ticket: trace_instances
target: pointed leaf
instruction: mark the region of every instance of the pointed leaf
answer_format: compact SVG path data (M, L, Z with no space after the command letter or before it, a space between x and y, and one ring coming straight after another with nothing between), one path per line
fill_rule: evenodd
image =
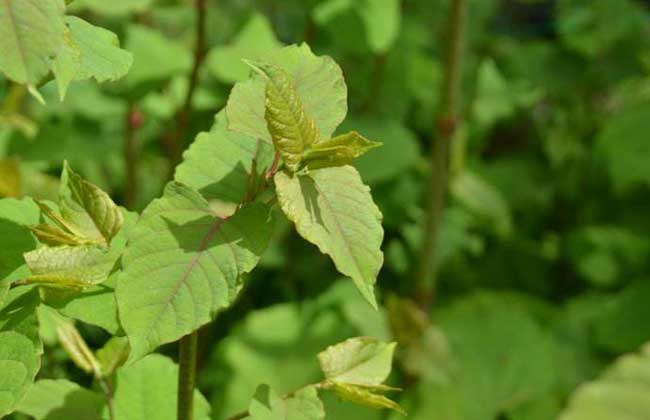
M122 213L109 196L97 186L83 179L71 169L65 161L61 178L60 205L62 217L73 225L76 234L91 240L102 240L109 244L112 239L118 233L124 221Z
M328 167L350 165L354 159L361 156L371 149L381 146L381 144L367 139L355 131L337 136L331 139L319 142L306 152L304 158L304 162L309 169L316 169Z
M285 70L294 86L297 96L301 99L305 113L313 119L320 132L320 138L328 139L347 114L347 90L340 67L328 56L319 57L314 55L309 46L303 44L299 46L294 45L281 49L271 56L266 58L269 63ZM235 85L229 98L226 110L229 128L271 143L272 139L265 118L265 90L266 82L263 76L256 74L253 78Z
M10 413L20 401L32 383L40 365L39 351L34 346L31 340L24 335L13 331L4 331L0 333L0 372L3 372L0 376L0 417Z
M35 85L48 73L50 66L50 60L58 54L62 47L64 39L63 7L59 0L4 0L0 5L0 71L4 72L8 78L18 83Z
M177 393L178 387L178 367L169 358L156 354L152 354L139 361L128 368L118 370L116 375L114 400L115 418L121 420L141 420L145 419L166 420L176 420ZM210 406L197 389L194 393L194 420L210 420Z
M205 199L183 184L170 183L162 198L153 201L145 210L131 234L129 244L122 258L123 271L119 278L116 294L121 321L130 341L132 350L130 360L137 360L161 344L173 341L195 330L211 320L218 310L225 308L233 301L242 285L241 276L254 268L266 246L272 231L272 223L267 206L255 203L245 206L228 219L222 219L215 216Z
M56 321L56 330L59 342L76 366L85 372L99 377L101 370L99 363L90 349L72 322L62 317L55 317Z
M358 173L353 167L345 166L316 170L304 175L291 175L279 171L275 176L276 190L280 206L289 219L293 221L299 234L319 247L322 252L330 256L341 273L351 277L365 298L376 308L373 286L383 262L383 255L380 248L383 238L383 230L381 224L381 213L373 201L368 187L363 184Z
M382 395L374 393L366 388L346 383L332 382L327 382L325 387L335 392L337 396L343 400L349 401L361 405L377 409L382 409L386 408L394 410L403 415L407 414L397 403Z
M246 135L228 130L224 111L217 115L215 123L209 132L199 133L190 147L183 155L184 161L176 168L175 179L198 191L208 200L218 199L225 202L240 203L244 197L252 169L252 161L256 159L256 167L259 174L271 166L274 154L272 146L265 142L260 141Z
M288 73L280 67L265 63L249 64L267 79L265 94L266 103L264 115L272 141L287 167L293 171L297 170L305 152L312 144L319 141L319 133L314 120L308 115L302 102Z
M325 418L324 406L318 396L316 388L312 386L307 387L300 390L288 397L284 398L279 397L276 392L267 385L260 385L257 389L249 407L250 419L253 420L320 420Z
M320 366L326 378L331 381L362 386L377 386L382 384L388 376L391 370L393 355L396 343L385 343L370 337L357 337L329 347L318 355Z
M82 80L93 78L99 82L110 80L114 81L126 75L132 63L133 58L131 53L119 47L119 40L115 34L105 29L93 25L75 16L66 16L65 21L67 25L64 47L54 62L53 68L59 88L60 98L64 97L69 82L73 80Z
M73 382L63 379L54 380L46 379L37 381L29 390L18 406L16 410L33 417L37 420L66 420L70 419L101 420L101 413L105 403L104 397L98 393L86 389Z

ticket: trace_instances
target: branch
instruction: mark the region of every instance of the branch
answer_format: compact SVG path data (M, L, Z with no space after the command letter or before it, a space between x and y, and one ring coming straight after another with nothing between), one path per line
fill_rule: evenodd
M463 70L464 36L467 17L467 0L452 0L450 6L450 12L448 33L446 38L447 46L447 52L444 82L442 88L442 102L441 113L435 120L434 126L438 128L432 139L430 160L432 169L428 192L423 228L423 241L419 261L420 265L416 274L418 302L424 307L429 306L433 301L436 289L437 275L439 231L445 202L448 179L448 165L450 145L460 120L459 112L462 93L461 83Z
M180 339L179 346L179 365L178 388L177 420L194 420L193 409L194 390L196 378L196 362L198 343L198 337L197 330Z
M207 0L195 0L195 6L197 14L197 19L196 32L195 36L196 40L194 51L193 64L189 77L188 88L182 105L177 111L175 115L175 129L162 137L163 144L171 163L172 170L182 160L183 139L189 126L193 99L198 83L199 72L205 57L206 51L206 6Z

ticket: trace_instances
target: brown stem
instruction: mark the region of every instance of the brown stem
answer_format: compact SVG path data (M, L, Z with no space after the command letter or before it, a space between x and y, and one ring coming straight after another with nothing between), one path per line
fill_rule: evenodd
M418 290L417 297L420 304L424 307L429 306L433 301L436 289L437 277L438 240L441 221L445 202L448 179L448 165L450 145L459 122L459 112L462 93L461 84L463 69L464 38L467 10L467 0L452 0L450 6L449 26L446 39L447 47L446 65L444 82L442 86L442 102L441 113L435 119L436 132L432 138L432 144L430 157L432 170L428 190L426 207L423 226L423 240L416 277Z
M162 139L165 150L170 160L172 170L182 160L183 140L189 127L193 98L198 84L199 72L205 57L206 49L206 6L207 0L195 0L195 6L197 15L196 34L196 42L194 50L193 65L189 77L188 88L182 105L177 111L175 115L175 129L167 134L163 135Z
M130 104L126 115L125 125L124 152L125 172L125 192L124 201L125 205L128 209L132 209L136 203L138 191L137 166L138 157L137 134L137 129L142 125L142 115L135 105Z
M382 85L385 71L387 56L388 55L384 52L375 55L372 73L368 95L365 100L360 109L360 112L365 113L372 111L379 99L381 94Z

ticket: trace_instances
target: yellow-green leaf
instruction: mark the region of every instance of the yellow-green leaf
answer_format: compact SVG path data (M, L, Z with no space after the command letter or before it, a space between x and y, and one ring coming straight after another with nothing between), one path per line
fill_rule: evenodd
M355 159L373 148L381 146L381 143L376 142L369 140L355 131L352 131L327 140L316 143L304 154L304 162L307 167L311 169L317 169L327 167L349 165Z

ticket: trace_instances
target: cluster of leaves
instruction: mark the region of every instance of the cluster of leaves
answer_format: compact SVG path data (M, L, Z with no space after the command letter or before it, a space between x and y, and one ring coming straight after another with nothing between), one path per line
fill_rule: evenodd
M0 228L0 415L13 409L37 418L108 418L107 391L112 391L114 419L174 418L177 368L170 343L201 327L199 385L195 405L195 418L319 418L394 419L403 406L411 419L514 420L648 418L647 343L650 339L650 223L650 147L646 137L650 118L648 2L640 0L468 0L461 120L451 145L448 199L438 231L438 285L434 307L421 304L417 280L430 146L442 100L449 1L411 0L288 0L204 2L205 32L197 42L198 13L193 2L178 0L33 0L6 0L0 10L0 100L0 196ZM395 403L383 395L393 350L397 363L389 382L404 389ZM180 165L168 150L175 140L185 151ZM364 405L394 408L393 412L367 409ZM28 96L29 92L47 102L45 107Z

